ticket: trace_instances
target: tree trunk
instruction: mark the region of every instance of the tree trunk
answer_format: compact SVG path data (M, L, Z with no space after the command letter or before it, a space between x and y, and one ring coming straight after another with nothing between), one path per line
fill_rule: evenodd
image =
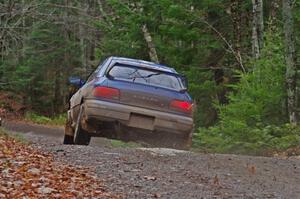
M87 21L84 16L86 16L89 10L89 6L88 2L83 1L81 5L81 10L79 22L79 35L80 41L81 55L81 59L82 65L85 75L85 77L87 77L89 73L88 54L88 41L87 39L89 35L89 33L85 25L87 22Z
M280 5L280 0L273 0L271 4L270 11L268 28L268 32L274 32L278 29L277 28L276 20Z
M260 57L260 52L264 45L264 29L263 10L263 0L252 0L253 10L253 17L252 36L252 50L253 56L256 60L257 59Z
M110 27L113 27L113 24L107 15L107 13L104 8L103 2L102 1L104 0L97 0L98 5L100 13L101 19L107 23Z
M285 50L286 70L286 74L287 96L287 102L289 119L290 123L295 124L299 123L298 122L297 111L296 112L297 106L297 72L295 42L294 27L294 23L292 13L292 5L293 1L291 0L283 0L283 19L284 23L285 43Z
M264 46L264 19L263 4L263 0L257 0L257 25L258 23L257 28L259 45L260 51Z
M143 25L142 29L144 36L145 42L146 40L149 50L149 56L151 60L152 61L156 63L159 63L159 61L156 49L153 41L152 38L151 34L150 34L148 29L146 25Z
M97 2L91 1L84 1L81 6L82 6L81 21L79 26L80 30L80 39L82 55L82 62L86 75L86 77L90 75L93 70L93 65L95 57L94 56L94 49L95 47L94 42L95 42L97 38L96 39L95 31L90 29L91 25L90 20L87 16L91 15L95 15L95 3Z
M68 49L68 45L70 45L70 36L69 15L68 8L66 8L63 14L64 27L63 29L64 37L66 45L66 49L64 53L64 62L65 67L63 67L63 71L62 76L63 78L61 82L63 85L67 85L67 80L69 76L71 73L70 53ZM67 104L69 99L68 96L68 88L65 86L63 86L62 91L62 104L64 107L62 108L66 109L68 108ZM69 0L64 0L64 2L65 6L69 6ZM61 110L64 111L66 110Z
M54 111L50 114L53 115L59 112L61 101L62 103L61 90L61 66L57 66L59 67L55 70L54 76L55 74L54 91Z
M241 54L241 43L242 39L241 24L242 26L241 17L241 0L231 0L231 6L230 4L232 22L233 22L234 43L234 49L238 57L239 56L240 58Z

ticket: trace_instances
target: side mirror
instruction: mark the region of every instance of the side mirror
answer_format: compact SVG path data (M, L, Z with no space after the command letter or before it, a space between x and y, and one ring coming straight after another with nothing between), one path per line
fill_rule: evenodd
M81 79L78 77L69 77L69 83L74 86L80 88L85 84L85 81Z
M182 89L186 91L188 88L188 80L186 76L182 75L181 74L180 78L182 82L184 88Z

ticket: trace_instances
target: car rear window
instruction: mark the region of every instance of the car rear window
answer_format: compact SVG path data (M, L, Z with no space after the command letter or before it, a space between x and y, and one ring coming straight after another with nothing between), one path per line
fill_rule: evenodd
M161 71L145 69L145 68L127 66L119 65L115 65L109 72L109 76L113 77L113 78L132 82L145 84L162 87L174 90L180 90L184 87L182 87L182 83L180 78L178 75L165 72Z

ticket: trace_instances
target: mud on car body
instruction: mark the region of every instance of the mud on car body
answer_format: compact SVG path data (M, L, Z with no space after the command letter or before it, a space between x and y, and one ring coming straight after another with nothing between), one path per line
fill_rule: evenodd
M68 112L68 118L65 129L65 133L64 144L73 144L88 145L92 136L96 136L118 139L125 141L141 139L150 143L153 141L167 147L182 148L187 148L191 143L193 124L193 107L192 100L187 91L187 82L185 78L170 67L140 60L116 57L110 57L103 62L90 76L84 84L82 80L75 78L71 79L71 83L81 88L70 98L70 108Z

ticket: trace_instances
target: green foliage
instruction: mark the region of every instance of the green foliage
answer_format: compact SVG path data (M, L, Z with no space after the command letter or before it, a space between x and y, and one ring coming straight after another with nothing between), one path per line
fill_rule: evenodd
M64 126L66 122L67 116L64 112L63 114L59 114L51 118L51 120L50 124L60 126Z
M245 74L238 73L239 83L229 86L234 90L228 96L229 104L225 105L215 105L219 111L219 121L217 125L208 129L200 128L195 141L195 146L206 146L220 152L225 151L229 152L234 151L242 152L243 151L259 150L263 148L276 143L279 147L284 148L294 144L294 142L288 143L291 138L298 138L293 133L289 134L285 125L277 130L285 134L277 135L273 133L273 125L281 125L286 122L284 110L285 105L284 78L285 68L283 52L284 52L280 35L272 34L274 35L268 35L265 48L260 59L256 61L251 62L252 67L252 71Z
M202 71L197 68L191 68L190 70L185 72L185 73L189 80L189 92L193 97L195 101L195 105L197 109L195 113L195 123L197 127L200 126L204 127L211 126L215 120L216 118L216 112L212 102L217 94L218 91L218 87L214 81L212 81L213 77L213 73L206 71Z
M46 124L50 123L51 119L47 117L39 115L38 115L35 113L31 112L27 112L25 115L25 119L33 122L39 124Z
M284 113L282 113L284 105L285 94L284 90L285 84L284 76L285 72L285 65L283 52L284 52L281 42L281 38L277 35L273 36L266 41L266 46L262 54L262 58L252 63L251 64L253 69L248 74L239 74L240 83L230 86L236 91L229 94L228 99L229 97L230 104L226 106L219 106L221 123L224 127L232 125L234 126L233 121L238 121L238 124L242 123L246 126L252 126L262 122L264 124L284 122Z
M65 125L66 119L66 115L64 114L58 115L52 118L47 117L45 116L39 115L33 112L26 112L25 116L25 120L33 122L37 124L48 125L61 126Z

